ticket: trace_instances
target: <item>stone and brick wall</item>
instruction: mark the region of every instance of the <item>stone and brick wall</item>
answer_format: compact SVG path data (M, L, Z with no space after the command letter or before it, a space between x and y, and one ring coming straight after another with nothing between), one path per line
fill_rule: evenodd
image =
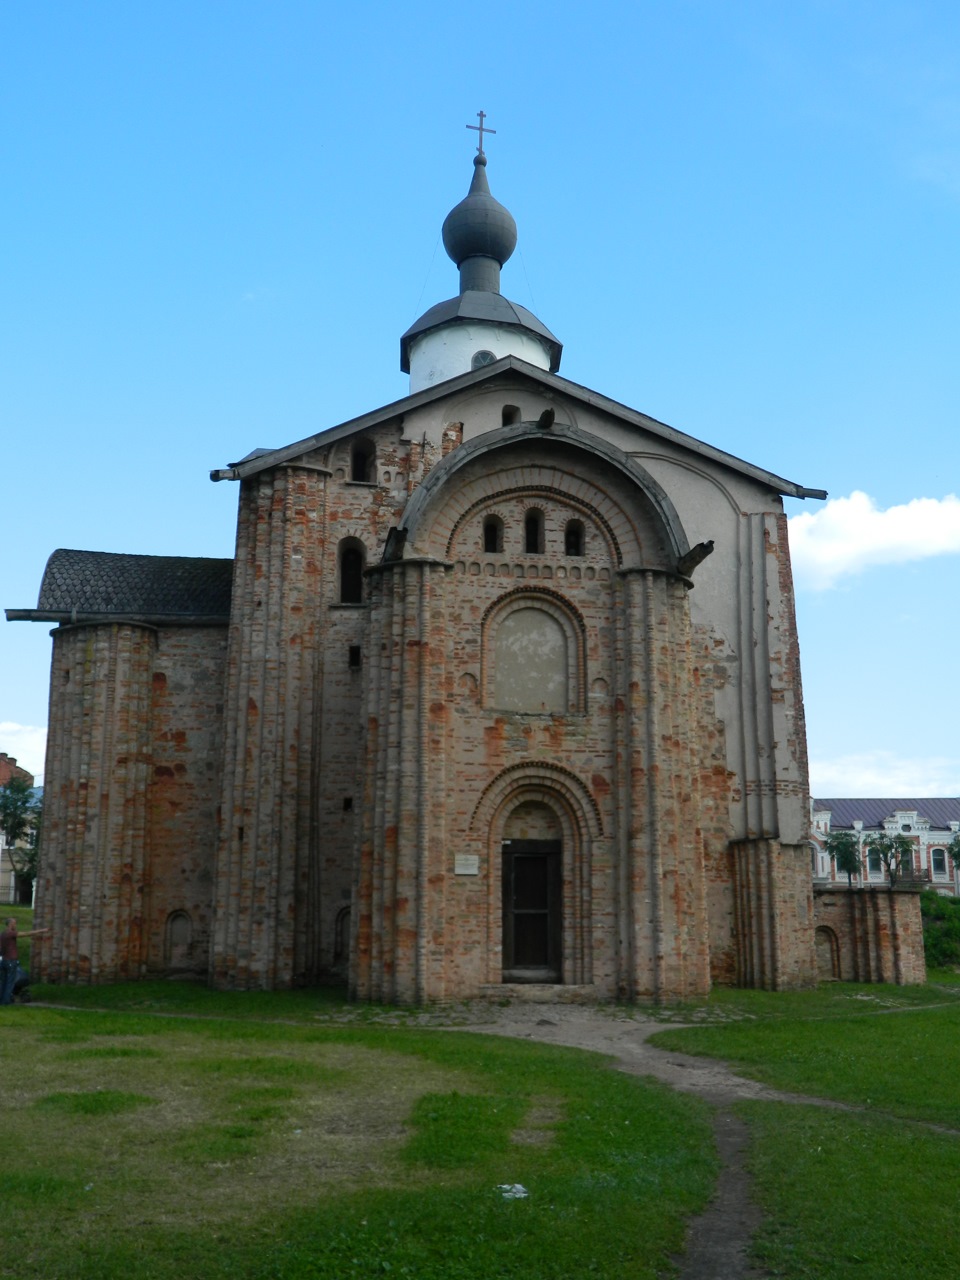
M48 981L100 982L143 977L170 968L168 920L179 911L177 967L203 971L210 917L213 832L219 762L219 705L223 674L223 629L165 628L119 623L60 627L54 631L42 855L36 895L36 926L51 933L36 940L32 958L36 976Z
M131 623L60 627L54 645L47 830L57 854L43 865L37 920L54 931L36 950L44 978L86 981L199 969L220 987L271 989L348 973L356 997L408 1001L479 995L502 983L502 842L550 830L562 844L562 982L599 998L677 999L702 994L719 981L783 988L814 981L813 912L805 838L806 766L797 645L784 521L777 498L743 493L743 510L709 481L677 466L691 512L712 501L721 562L705 603L691 610L691 582L677 574L677 524L660 489L599 436L507 434L485 443L466 399L338 440L250 476L241 486L230 628L153 627ZM360 598L343 599L343 548L361 551L366 570ZM398 526L407 544L385 563L387 536ZM526 519L537 511L541 541L527 550ZM486 550L484 519L497 520L501 544ZM583 535L580 547L565 541L571 521Z
M909 984L923 983L926 979L919 891L907 888L824 886L816 885L814 889L814 918L819 979L837 978L846 981Z

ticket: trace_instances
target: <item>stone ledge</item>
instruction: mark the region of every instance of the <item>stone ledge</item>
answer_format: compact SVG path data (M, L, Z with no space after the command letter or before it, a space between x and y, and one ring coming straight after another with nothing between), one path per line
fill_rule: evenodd
M596 1004L601 998L594 984L501 983L485 985L480 988L479 998L489 1000L515 1000L521 1003L544 1004Z

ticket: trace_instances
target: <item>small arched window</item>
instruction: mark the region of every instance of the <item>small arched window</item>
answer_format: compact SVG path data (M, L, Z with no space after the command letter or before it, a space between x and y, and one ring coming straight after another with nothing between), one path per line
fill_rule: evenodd
M475 352L471 361L471 366L474 370L482 368L495 362L497 358L495 354L491 351L486 349L482 349Z
M503 522L498 516L487 516L483 522L483 549L485 553L497 553L503 551Z
M565 530L565 556L582 556L584 552L584 526L580 520L572 520L567 523Z
M502 426L511 425L521 422L521 412L518 406L510 404L505 404L502 409Z
M351 448L351 481L371 482L375 479L376 469L376 449L372 441L365 439L354 441Z
M524 552L533 554L542 553L544 548L543 531L544 522L542 512L533 508L526 513L524 521Z
M364 552L362 545L356 539L346 539L339 547L339 592L340 604L360 604L363 600L363 586Z

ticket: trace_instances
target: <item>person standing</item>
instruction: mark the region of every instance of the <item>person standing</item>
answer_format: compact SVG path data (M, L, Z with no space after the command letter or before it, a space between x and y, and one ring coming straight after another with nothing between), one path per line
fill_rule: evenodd
M18 970L18 937L30 937L49 931L45 929L32 931L19 935L15 917L8 917L5 922L5 928L0 934L0 1005L8 1005L13 1003L13 992Z

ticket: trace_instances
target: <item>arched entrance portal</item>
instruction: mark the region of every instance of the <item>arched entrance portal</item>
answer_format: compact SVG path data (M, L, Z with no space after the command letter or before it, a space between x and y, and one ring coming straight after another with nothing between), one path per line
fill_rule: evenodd
M503 982L558 983L563 982L563 853L562 830L558 816L545 804L529 801L516 806L506 821L501 849L502 879Z

